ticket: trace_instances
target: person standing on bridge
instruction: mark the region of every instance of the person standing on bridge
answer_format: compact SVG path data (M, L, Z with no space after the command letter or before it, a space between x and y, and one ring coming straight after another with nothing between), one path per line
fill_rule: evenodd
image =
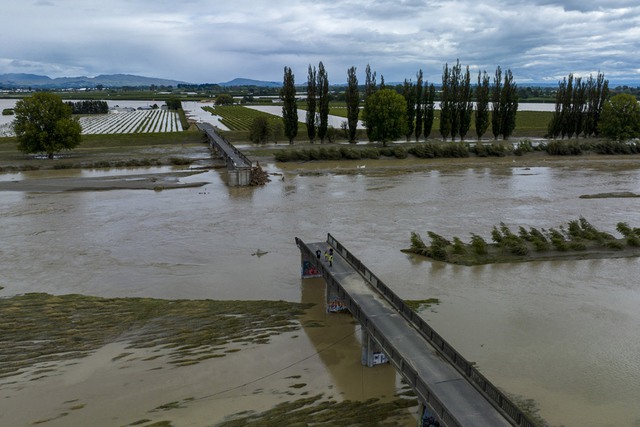
M320 260L321 256L321 250L319 249L318 248L315 252L316 255L318 260Z
M324 255L325 261L328 261L328 256L329 256L327 251L325 249Z
M333 254L330 253L328 257L329 265L331 267L332 267L333 259Z

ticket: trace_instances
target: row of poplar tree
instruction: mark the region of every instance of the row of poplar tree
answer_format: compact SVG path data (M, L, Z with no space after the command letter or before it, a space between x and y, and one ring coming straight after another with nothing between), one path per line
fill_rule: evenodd
M439 129L441 137L464 140L470 130L473 114L476 134L479 139L486 133L490 124L495 140L500 136L507 140L514 130L518 103L517 87L510 69L503 74L501 68L497 67L493 79L493 85L487 71L479 72L476 87L472 88L469 67L464 70L458 60L452 68L445 64L443 71L440 98L440 112ZM424 80L422 70L418 70L416 83L405 79L401 94L406 102L406 115L407 125L404 129L407 140L414 136L416 140L429 137L432 131L435 115L436 86ZM329 84L327 72L321 61L317 69L309 64L306 91L307 113L306 117L307 133L311 143L318 137L323 143L328 131L329 99ZM361 96L355 67L349 68L345 96L347 108L347 120L343 127L350 142L356 142L357 128L361 99L365 101L377 91L386 88L383 75L379 85L376 80L376 74L367 64L365 72L364 94ZM295 78L290 67L285 67L283 85L280 95L283 102L283 117L285 134L291 143L297 135L298 122ZM475 97L476 103L471 102Z
M548 134L550 138L578 137L582 135L586 137L599 136L600 130L598 126L604 105L609 95L608 81L604 77L604 73L599 73L595 79L591 74L585 81L580 77L575 77L571 74L560 81L556 95L554 115L548 127Z
M508 139L514 131L518 102L517 88L510 69L503 74L499 65L494 74L493 85L487 71L479 72L475 91L471 84L471 76L468 65L464 71L458 60L452 68L445 64L443 71L440 98L440 111L439 130L443 139L460 137L463 141L471 128L472 116L475 120L476 137L480 139L487 131L490 124L495 140L500 136L504 139ZM418 70L416 84L405 79L403 89L403 95L407 101L408 123L406 139L414 135L416 140L423 136L428 139L433 126L435 97L436 90L434 85L427 82L423 85L423 71ZM473 98L477 101L474 107Z
M108 103L106 101L92 100L86 100L77 102L69 101L65 103L65 104L71 107L72 114L104 114L108 113L109 109Z

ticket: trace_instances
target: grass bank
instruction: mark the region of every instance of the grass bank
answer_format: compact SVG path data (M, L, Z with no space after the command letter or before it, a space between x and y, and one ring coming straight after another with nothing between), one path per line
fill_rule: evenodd
M53 161L42 156L24 154L16 149L16 138L0 138L0 172L11 172L28 170L51 169L84 168L153 166L177 164L189 164L197 153L208 154L205 149L206 140L202 132L189 130L184 132L164 133L83 135L81 145L73 150L60 152Z

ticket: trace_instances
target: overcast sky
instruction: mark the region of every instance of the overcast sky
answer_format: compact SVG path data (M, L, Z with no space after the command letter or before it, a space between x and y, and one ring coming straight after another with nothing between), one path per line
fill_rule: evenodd
M469 0L264 0L21 0L3 2L0 14L0 73L31 73L54 77L91 76L120 73L172 79L194 83L218 83L241 77L282 82L284 66L291 66L298 84L306 82L308 65L322 61L327 69L330 83L344 83L349 66L356 66L359 81L363 83L366 64L389 82L399 82L411 77L421 68L429 82L440 83L443 64L454 64L457 58L474 73L486 69L492 76L497 66L512 70L516 83L555 82L571 73L587 76L602 71L611 82L635 84L640 81L640 2L636 0L526 0L475 1Z

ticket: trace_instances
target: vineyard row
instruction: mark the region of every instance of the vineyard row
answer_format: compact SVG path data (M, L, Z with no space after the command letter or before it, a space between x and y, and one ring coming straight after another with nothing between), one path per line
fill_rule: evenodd
M178 132L183 130L178 114L176 112L164 110L135 110L137 111L83 117L79 120L82 127L82 134L109 134L132 133L167 132Z

